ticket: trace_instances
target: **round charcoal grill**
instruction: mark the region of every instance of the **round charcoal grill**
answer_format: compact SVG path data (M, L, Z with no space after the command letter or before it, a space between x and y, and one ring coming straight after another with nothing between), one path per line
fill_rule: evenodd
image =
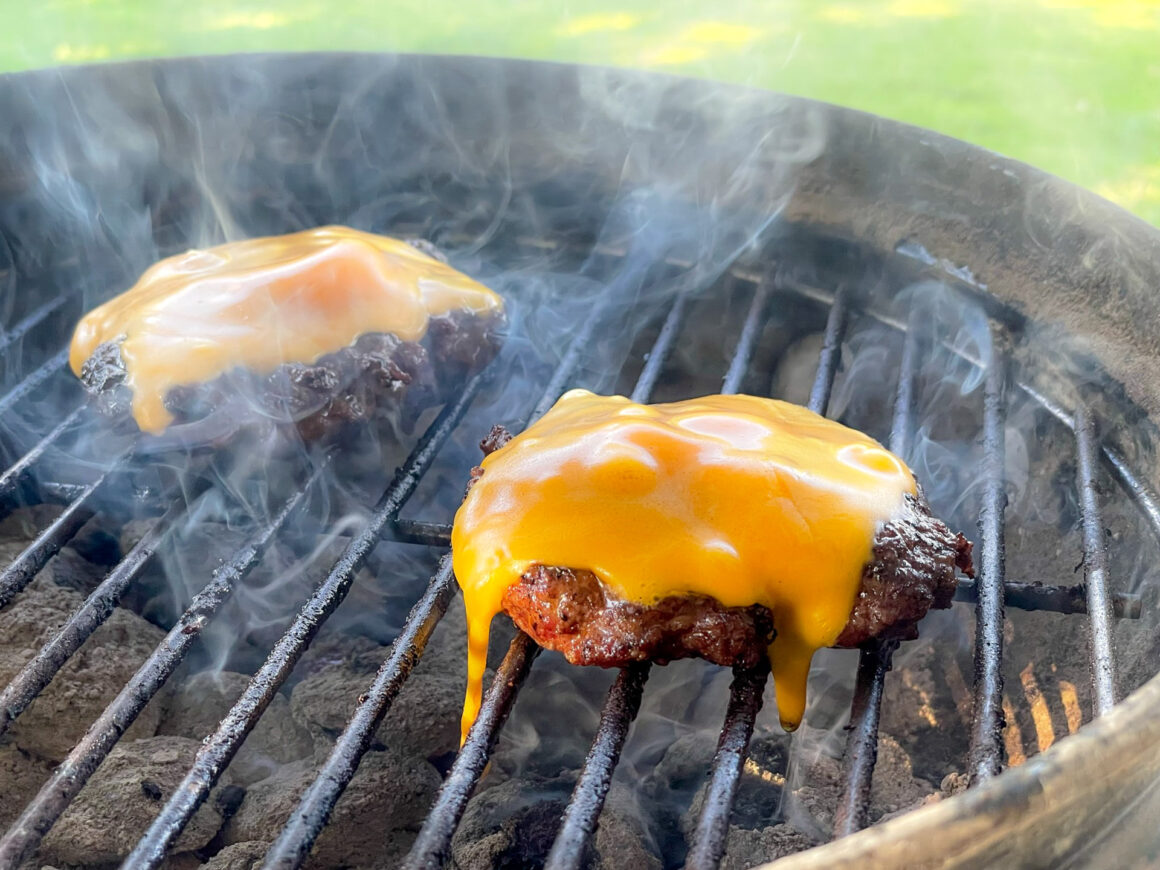
M1108 203L1030 168L932 133L809 101L714 84L618 71L469 58L303 55L146 62L0 78L0 272L5 330L0 337L5 510L54 507L0 574L0 608L17 609L35 577L94 518L145 520L146 529L61 627L28 652L0 697L0 741L118 605L126 606L149 565L177 532L196 526L200 498L238 496L257 467L203 450L160 458L130 436L101 429L65 369L67 341L78 313L126 287L151 260L200 244L334 223L429 239L512 300L512 332L503 356L422 427L394 475L385 472L336 560L292 603L246 687L173 790L145 789L158 802L155 820L140 832L125 866L158 867L288 680L327 619L337 614L381 540L442 555L476 441L494 421L526 426L573 385L661 401L718 391L785 395L870 432L912 462L939 512L975 541L978 579L962 581L948 624L973 637L973 672L958 694L963 726L938 746L959 778L943 800L884 821L871 808L879 734L908 645L869 644L845 664L839 784L821 837L835 840L780 859L778 867L1144 866L1160 847L1154 827L1160 742L1156 583L1160 523L1154 417L1160 408L1159 234ZM241 498L246 540L182 591L161 643L13 818L0 843L0 867L28 862L136 718L179 670L270 549L338 498L351 458L307 449L271 472L260 503ZM265 867L302 866L457 593L446 557L413 607L330 752L265 850ZM405 867L441 867L508 720L533 667L565 669L516 633L486 690L482 712L409 840ZM639 664L612 678L558 825L535 861L557 870L588 862L618 761L634 751L634 721L663 670ZM655 863L717 868L735 840L731 826L769 680L765 669L735 671L693 821ZM1039 683L1018 675L1032 718L1016 710L1003 656L1017 611L1056 612L1068 648L1036 653L1057 677L1067 725L1055 735ZM1047 499L1057 501L1058 566L1018 558ZM809 720L826 716L816 680ZM208 860L225 844L219 835L196 855ZM746 853L748 864L779 855Z

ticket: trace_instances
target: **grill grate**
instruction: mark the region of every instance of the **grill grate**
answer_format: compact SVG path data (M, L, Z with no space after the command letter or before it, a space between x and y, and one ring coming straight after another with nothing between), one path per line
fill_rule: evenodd
M988 368L984 384L983 467L984 490L980 516L981 548L977 587L976 617L974 706L968 767L972 781L981 781L999 773L1002 765L1002 731L1005 723L1002 707L1003 678L1001 671L1003 647L1004 589L1004 513L1006 505L1005 479L1006 359L1004 349L998 348Z
M1094 415L1081 404L1073 416L1011 377L1007 358L998 352L985 372L983 430L984 460L979 580L961 584L957 599L977 601L976 680L969 763L972 783L994 775L1002 768L1002 621L1004 601L1011 606L1091 615L1093 683L1097 715L1109 709L1117 697L1110 634L1113 616L1138 616L1140 597L1107 591L1108 573L1096 480L1101 456L1160 536L1160 507L1120 455L1099 443ZM446 548L450 527L397 516L489 377L486 372L472 378L429 427L367 520L294 619L216 731L205 740L191 769L126 861L133 867L158 867L326 619L342 602L360 565L386 530L401 540ZM1085 585L1075 588L1005 582L1003 557L1004 433L1007 393L1017 386L1075 433L1079 461L1076 479L1083 512ZM17 866L30 855L136 717L179 665L199 634L318 485L327 464L323 460L282 508L220 567L160 644L0 840L0 866ZM266 856L265 867L300 867L456 591L449 558L445 557L319 773ZM411 868L439 867L538 649L527 636L517 632L407 861ZM651 671L647 664L624 667L609 690L596 733L548 859L549 870L578 867L593 832ZM723 857L733 803L769 672L763 667L735 672L704 806L687 856L690 869L714 868ZM114 607L185 507L171 507L0 696L0 734L10 725ZM809 407L823 413L830 398L852 304L843 288L834 294L737 271L733 278L756 285L723 382L722 392L738 392L749 372L768 310L781 293L796 293L830 306ZM834 829L839 837L864 826L876 753L879 710L894 645L873 643L861 651L845 762L846 782ZM10 602L93 513L94 494L131 459L126 453L88 483L60 487L73 496L59 517L0 575L0 607ZM615 303L610 289L590 312L550 377L529 418L542 416L571 382ZM920 321L914 316L902 331L905 336L889 446L905 456L912 432L915 377L925 342ZM631 395L638 401L649 400L686 321L692 293L677 291ZM64 434L86 424L87 412L78 407L0 476L0 496L13 492ZM0 400L0 414L26 401L64 370L66 351L50 357ZM64 297L46 304L0 338L0 350L64 306Z

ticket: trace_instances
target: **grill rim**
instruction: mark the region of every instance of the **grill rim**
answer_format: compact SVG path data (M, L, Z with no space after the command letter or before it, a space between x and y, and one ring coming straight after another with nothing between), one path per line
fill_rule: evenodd
M984 846L1008 843L1036 826L1040 832L1032 842L1043 841L1045 824L1062 807L1091 808L1075 787L1077 779L1087 778L1092 782L1115 782L1118 788L1136 795L1143 791L1143 784L1157 777L1156 751L1160 745L1160 679L1158 675L1115 705L1112 709L1019 766L959 794L838 840L752 868L756 870L852 870L914 866L962 867L979 865ZM1084 817L1077 813L1069 819L1074 822ZM1058 853L1040 851L1040 858Z

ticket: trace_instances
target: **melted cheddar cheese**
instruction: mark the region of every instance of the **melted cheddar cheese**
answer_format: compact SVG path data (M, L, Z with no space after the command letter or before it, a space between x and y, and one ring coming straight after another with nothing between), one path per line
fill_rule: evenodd
M710 596L725 606L765 605L773 612L776 636L769 651L781 723L792 731L804 715L806 678L814 651L834 644L850 616L877 530L900 510L905 494L917 491L914 477L902 461L865 435L790 403L742 395L712 396L669 404L645 405L574 389L522 434L483 460L483 470L456 515L452 537L453 567L464 594L469 630L468 688L463 717L464 736L478 712L491 620L500 611L503 593L534 563L592 570L616 598L646 604L683 593Z
M85 315L75 330L70 350L70 366L76 374L100 344L118 340L132 395L133 415L142 431L157 434L173 420L165 405L165 395L174 387L207 382L238 366L266 375L285 363L309 363L349 345L364 333L390 333L409 343L423 339L430 318L458 310L481 312L502 310L502 300L489 289L403 241L333 225L281 236L239 241L167 258L150 267L132 288Z

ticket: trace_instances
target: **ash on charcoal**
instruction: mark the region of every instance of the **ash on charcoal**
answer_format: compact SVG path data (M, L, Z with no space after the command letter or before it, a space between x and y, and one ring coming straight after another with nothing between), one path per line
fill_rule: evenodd
M429 763L397 752L367 752L319 837L307 867L320 868L345 867L394 868L408 851L440 785L440 776ZM225 842L230 845L247 842L273 842L318 771L316 763L300 761L282 767L277 773L250 787L226 830Z
M62 760L164 636L159 629L119 606L63 666L52 681L13 724L9 732L14 743L25 750L52 761ZM84 602L79 593L54 585L42 576L33 582L9 607L0 613L0 685L7 684ZM140 714L126 736L129 740L154 734L160 717L160 705L152 702ZM0 562L14 558L13 545L0 545Z
M302 729L311 737L315 752L319 758L325 757L356 709L358 698L372 682L375 670L389 651L364 638L353 640L350 645L332 644L327 657L313 657L310 665L313 671L296 684L291 693L289 705L292 716Z
M542 867L558 830L561 815L575 782L574 774L551 779L528 777L506 780L476 794L469 803L452 843L452 866L458 870L531 870ZM621 786L614 784L608 794L595 836L588 848L585 865L590 870L610 870L629 867L644 870L660 870L662 863L651 849L651 839L638 819L635 797Z
M378 732L379 739L389 745L425 758L434 758L458 751L460 732L460 720L466 676L466 622L462 599L456 596L443 619L432 635L423 656L411 677L404 686Z
M870 814L871 820L880 820L884 817L907 809L926 801L929 796L936 793L935 787L928 781L915 775L910 757L895 738L884 733L879 740L878 759L872 780Z
M202 865L205 870L254 870L259 867L269 846L267 842L251 841L246 841L227 846Z
M157 815L167 798L176 788L194 760L200 742L180 737L161 736L135 741L122 740L98 769L43 841L40 853L45 860L77 865L99 865L123 860ZM227 782L219 785L197 812L176 842L174 849L178 854L202 848L212 840L224 822L217 800Z
M0 829L6 829L18 816L48 778L52 770L51 764L33 756L14 745L0 745L0 825Z
M356 774L335 807L328 825L319 836L307 866L319 868L342 867L395 868L411 846L441 784L438 772L427 762L389 750L368 752L363 758ZM270 843L275 839L304 792L318 772L314 762L296 762L284 766L272 776L250 787L245 798L226 828L225 843L231 845L253 842Z
M812 847L818 843L787 824L779 824L759 829L749 829L731 826L728 835L725 855L720 865L721 870L745 870Z
M791 736L773 731L754 735L731 813L728 853L730 867L747 867L795 852L827 839L845 781L840 759L818 752L807 761L799 759L800 770L791 770ZM664 755L645 788L657 806L662 827L688 845L704 807L716 738L707 732L693 732L676 741ZM872 783L870 821L916 805L935 792L934 785L914 775L908 755L892 737L882 733L879 744L879 756ZM678 864L684 856L675 852L665 857ZM679 813L679 817L665 825L666 814Z
M310 757L314 749L309 733L290 715L289 702L283 694L275 694L269 706L232 761L229 770L234 781L245 786L269 777L282 765ZM226 671L218 673L203 672L183 680L166 703L157 734L172 735L200 740L213 732L248 684L250 678L245 675Z
M786 794L784 817L797 828L820 839L828 836L832 828L837 805L845 788L846 778L841 759L820 752L812 758L799 760L800 770L790 770L788 777L791 787ZM909 755L892 735L882 732L879 737L877 762L873 773L868 820L872 825L886 815L919 803L937 790L932 783L915 775Z
M961 767L968 736L971 708L970 679L962 675L971 673L970 652L921 639L916 643L903 646L885 683L880 726L883 731L895 736L911 757L918 775L937 783Z
M429 640L424 655L399 694L375 736L375 745L389 747L416 758L433 759L457 750L464 689L466 653L466 627L462 601L457 597ZM391 650L362 637L331 635L314 646L309 657L304 657L301 668L308 673L292 690L290 708L294 716L314 738L317 751L327 752L354 712L360 695L366 692L380 666Z
M710 773L710 767L716 746L716 736L707 730L696 730L682 736L672 743L646 778L644 784L644 792L655 808L653 823L664 851L665 866L683 863L687 837L692 829L689 824L695 824L696 815L690 815L689 808L700 792Z
M0 541L7 543L30 542L62 512L63 508L55 505L47 505L39 504L14 509L0 520Z
M160 866L160 870L197 870L204 865L198 853L188 852L167 856Z
M46 565L46 572L50 574L54 583L58 586L76 591L85 597L93 591L107 575L110 566L95 564L83 556L74 547L65 547Z

